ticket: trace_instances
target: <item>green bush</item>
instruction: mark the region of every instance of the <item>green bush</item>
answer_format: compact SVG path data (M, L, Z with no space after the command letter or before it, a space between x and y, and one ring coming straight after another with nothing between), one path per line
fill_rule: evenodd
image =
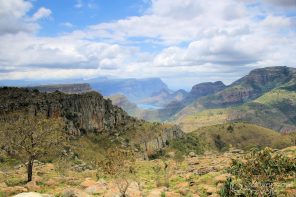
M262 150L253 149L248 155L246 155L243 161L239 160L233 160L231 166L228 171L233 175L233 179L228 179L226 183L220 192L221 196L229 197L234 196L276 196L275 188L274 187L274 183L280 181L285 181L287 178L296 176L296 159L289 158L281 154L277 153L273 153L272 149L266 148Z
M202 154L204 151L204 146L201 141L200 141L198 137L189 134L189 135L186 136L186 138L182 138L173 140L170 142L170 146L178 151L182 152L183 154L187 154L190 152L194 152L197 154Z

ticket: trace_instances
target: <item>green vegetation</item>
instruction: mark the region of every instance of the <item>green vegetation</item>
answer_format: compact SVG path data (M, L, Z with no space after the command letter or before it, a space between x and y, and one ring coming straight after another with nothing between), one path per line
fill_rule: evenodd
M263 148L265 147L282 148L287 147L292 145L291 139L287 136L279 133L275 131L265 128L259 126L246 123L228 123L200 128L190 134L204 143L207 149L213 150L224 151L230 147L234 147L247 150L253 147L259 147Z
M179 155L179 152L185 155L186 155L191 152L193 152L197 154L201 154L204 152L204 148L205 144L203 143L202 142L199 137L193 134L187 134L185 138L175 139L171 141L170 142L170 149L176 150Z
M54 155L61 151L63 142L65 142L65 139L62 133L63 126L61 120L57 119L46 119L40 116L25 116L18 114L13 114L5 116L1 121L0 124L0 145L1 149L5 152L8 157L14 158L23 163L27 168L27 180L29 183L32 179L34 160L40 160L45 159L48 161Z
M229 172L235 177L229 178L224 186L221 190L221 196L229 197L234 196L275 196L279 195L278 191L279 183L284 182L291 181L295 178L296 174L296 161L295 157L291 159L279 153L273 153L272 149L266 148L260 151L254 149L247 155L241 160L233 160L231 167L229 168Z

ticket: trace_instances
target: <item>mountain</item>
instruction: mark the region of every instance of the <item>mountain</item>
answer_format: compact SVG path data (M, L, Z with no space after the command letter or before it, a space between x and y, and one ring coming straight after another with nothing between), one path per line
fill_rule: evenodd
M226 88L225 84L224 83L220 81L215 81L217 82L207 82L198 84L193 86L189 94L187 99L191 101L195 100L201 97L216 93Z
M145 98L139 101L139 103L146 104L163 107L164 106L168 105L169 103L176 102L181 102L186 98L188 94L185 90L181 89L177 91L173 92L167 89L164 89L154 93L149 97Z
M38 114L48 118L57 117L61 117L64 121L66 125L66 130L69 135L78 138L81 136L92 134L100 138L101 137L106 136L110 143L117 141L122 144L137 145L145 152L150 151L157 151L164 147L168 142L171 139L183 136L183 132L178 127L165 124L153 123L149 123L142 120L138 120L130 116L122 109L112 104L111 100L102 98L104 97L96 92L89 92L81 94L66 94L61 92L45 93L40 92L37 90L32 90L21 88L9 88L5 87L0 89L0 118L7 118L7 113L23 113L27 115L36 115Z
M166 93L165 96L161 99L156 99L154 98L159 98L161 96L155 97L157 96L151 97L150 96L150 101L151 101L153 97L157 102L162 101L163 106L164 105L161 109L155 110L152 112L147 112L145 118L150 118L146 120L153 120L164 121L170 118L197 99L201 97L209 95L218 92L222 90L226 87L221 81L216 81L218 82L211 82L201 83L194 86L193 87L189 93L183 90L179 90L175 92L171 93ZM157 94L160 95L162 94Z
M109 96L117 94L121 94L125 95L128 99L129 100L136 103L141 100L145 98L150 97L153 93L165 90L169 91L169 90L166 84L159 78L134 79L130 78L132 79L102 79L98 80L94 79L85 81L90 84L93 89L101 93L105 96Z
M129 115L134 116L136 115L138 110L140 110L135 103L130 102L127 98L127 97L121 94L115 94L117 95L113 95L105 98L111 99L110 100L112 101L112 104L121 108L126 111Z
M216 124L218 120L223 122L244 121L256 124L279 131L284 132L295 130L296 126L296 105L295 101L296 79L296 69L287 67L267 67L269 68L256 69L252 71L244 77L236 81L221 91L211 95L199 98L182 109L173 116L174 121L180 124L186 130L190 130L199 125L203 125L203 126Z
M36 86L28 87L26 88L34 90L35 89L39 90L40 92L44 92L51 93L57 91L69 94L79 94L92 91L92 90L89 84L85 83L81 84L64 84L46 85Z

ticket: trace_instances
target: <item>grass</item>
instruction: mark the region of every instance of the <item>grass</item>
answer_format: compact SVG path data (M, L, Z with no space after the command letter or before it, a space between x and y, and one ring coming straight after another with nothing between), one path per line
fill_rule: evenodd
M284 135L272 130L255 125L246 123L228 123L219 125L204 127L196 130L191 134L197 136L203 141L207 144L207 148L222 151L232 146L238 148L245 149L249 149L253 147L267 147L267 146L275 148L282 148L287 147L292 145L292 143L288 136Z

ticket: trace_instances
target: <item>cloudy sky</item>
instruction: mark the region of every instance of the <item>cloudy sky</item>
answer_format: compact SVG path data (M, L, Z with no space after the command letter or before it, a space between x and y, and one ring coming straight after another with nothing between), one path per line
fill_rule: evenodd
M129 78L161 77L172 88L188 88L199 82L219 80L229 83L239 78L254 68L283 65L296 67L296 0L157 0L0 0L0 80L37 80L82 78L87 79L102 76Z

